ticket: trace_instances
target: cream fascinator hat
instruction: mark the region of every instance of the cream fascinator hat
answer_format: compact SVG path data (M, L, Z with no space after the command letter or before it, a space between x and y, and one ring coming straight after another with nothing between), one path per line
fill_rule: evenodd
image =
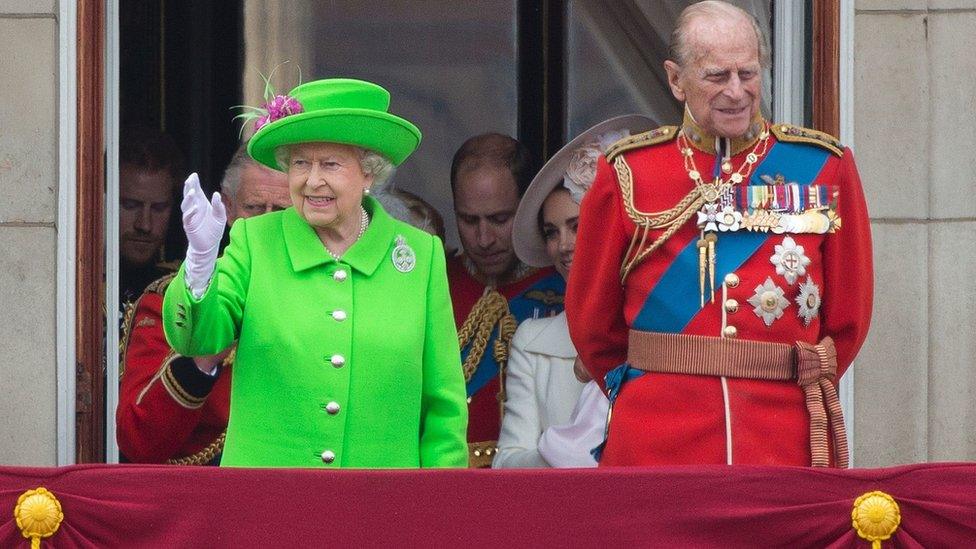
M519 259L530 266L539 267L548 266L552 263L546 251L538 220L542 204L552 191L561 185L568 189L575 203L580 203L585 193L592 184L596 174L598 160L613 143L627 136L651 130L658 126L652 119L642 115L624 115L601 122L583 132L564 146L548 160L531 182L519 204L513 223L513 245Z

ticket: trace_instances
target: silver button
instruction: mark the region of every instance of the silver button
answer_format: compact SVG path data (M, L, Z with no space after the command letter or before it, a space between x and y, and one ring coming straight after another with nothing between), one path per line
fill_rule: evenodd
M345 311L341 310L337 310L332 312L332 315L331 315L333 319L339 322L344 321L347 317L347 315Z
M344 269L339 269L334 272L333 276L334 280L341 282L345 280L346 280L347 276L348 276L347 271L343 270Z
M330 359L331 363L334 367L341 367L345 364L345 360L343 356L338 354L334 354Z
M340 409L340 405L335 401L331 401L325 405L325 410L331 415L335 415L339 413Z
M333 451L329 450L324 450L321 455L322 462L329 464L335 462L336 455Z

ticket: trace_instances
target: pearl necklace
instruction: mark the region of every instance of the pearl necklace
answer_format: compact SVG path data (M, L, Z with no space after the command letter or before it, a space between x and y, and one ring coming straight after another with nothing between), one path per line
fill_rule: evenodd
M356 238L353 243L359 240L363 235L370 221L369 217L365 209L361 205L361 220L359 230ZM329 255L336 261L340 261L341 256L335 253L327 246L323 244Z

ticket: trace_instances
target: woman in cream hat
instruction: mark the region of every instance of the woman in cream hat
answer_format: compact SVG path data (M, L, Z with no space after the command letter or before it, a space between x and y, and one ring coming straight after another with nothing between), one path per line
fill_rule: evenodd
M519 326L513 338L507 370L505 411L493 467L584 467L597 465L589 451L601 442L607 413L607 401L596 383L587 380L584 368L577 364L577 353L570 339L565 313L553 317L527 320ZM570 276L579 212L579 205L595 176L597 160L607 147L618 139L657 127L651 119L638 115L627 115L607 120L583 132L554 155L532 181L520 203L514 219L513 238L516 254L526 264L538 267L552 265L564 277Z
M413 124L388 112L390 93L376 84L350 79L330 79L307 83L270 100L247 149L259 163L287 173L293 208L235 222L223 257L216 259L225 213L218 192L208 202L194 173L186 180L182 210L189 245L185 262L166 292L163 311L166 335L175 352L190 356L213 354L238 341L232 384L230 417L221 465L244 466L341 467L466 467L466 401L442 245L437 238L390 217L369 193L418 147L421 133Z

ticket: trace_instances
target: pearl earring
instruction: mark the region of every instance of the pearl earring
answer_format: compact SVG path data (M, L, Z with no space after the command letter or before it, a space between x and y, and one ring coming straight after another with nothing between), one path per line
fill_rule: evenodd
M369 194L370 196L370 190L369 188L365 188L364 191L364 195L368 196Z

